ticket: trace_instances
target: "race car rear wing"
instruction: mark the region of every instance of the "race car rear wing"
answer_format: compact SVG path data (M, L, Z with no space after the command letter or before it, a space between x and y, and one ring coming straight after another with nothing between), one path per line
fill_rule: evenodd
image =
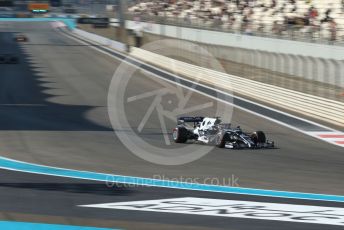
M179 125L179 123L185 123L185 122L189 123L193 122L194 123L202 122L204 118L205 117L179 117L177 120Z

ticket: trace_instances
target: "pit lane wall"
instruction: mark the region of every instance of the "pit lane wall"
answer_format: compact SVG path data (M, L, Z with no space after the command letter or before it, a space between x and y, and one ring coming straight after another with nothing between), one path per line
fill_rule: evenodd
M285 40L244 35L205 30L148 23L143 22L127 21L127 28L134 28L138 26L142 27L145 33L182 39L203 44L202 46L207 48L215 57L229 61L248 65L298 77L309 80L313 80L337 86L344 87L344 46L328 45Z

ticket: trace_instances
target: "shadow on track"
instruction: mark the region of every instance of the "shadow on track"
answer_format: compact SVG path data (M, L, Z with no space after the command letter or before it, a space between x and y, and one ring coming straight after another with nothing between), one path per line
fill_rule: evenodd
M48 191L66 192L71 193L91 194L94 195L124 196L131 195L135 191L127 189L127 187L119 185L108 186L104 183L105 184L85 183L0 183L0 188L11 188L26 189L30 189Z
M93 45L87 45L79 44L81 45L73 44L59 44L43 43L33 43L29 44L26 44L26 46L51 46L49 47L54 46L69 47L86 47L95 46Z
M26 53L18 43L14 41L14 34L11 32L0 32L0 53L6 53L15 54L19 59L19 64L0 64L0 130L29 130L66 131L112 131L112 127L105 127L97 124L87 119L84 115L91 110L97 108L96 106L78 105L66 105L48 102L48 97L65 96L67 95L46 94L46 90L53 90L56 88L49 86L45 86L50 83L54 84L53 79L46 76L42 68L38 68L33 61L33 57ZM63 44L56 44L61 46Z

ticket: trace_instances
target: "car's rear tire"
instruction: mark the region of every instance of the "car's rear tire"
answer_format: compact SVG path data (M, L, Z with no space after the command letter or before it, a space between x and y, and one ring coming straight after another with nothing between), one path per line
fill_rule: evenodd
M228 142L230 139L230 135L227 133L223 133L225 134L219 134L217 135L215 140L216 144L217 147L220 148L225 148L226 142Z
M175 143L185 143L187 140L188 132L186 128L182 127L175 127L177 128L173 129L173 138Z
M255 144L262 144L266 143L266 137L264 132L260 131L257 131L253 133L252 132L251 137Z

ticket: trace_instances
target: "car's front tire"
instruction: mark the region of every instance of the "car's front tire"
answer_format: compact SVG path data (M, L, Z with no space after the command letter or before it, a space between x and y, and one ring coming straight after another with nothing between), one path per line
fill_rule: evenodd
M217 143L215 143L218 148L225 148L226 142L228 142L230 139L230 135L227 133L223 133L225 134L218 134L216 137L215 142Z
M266 137L264 132L260 131L257 131L253 133L252 132L251 137L252 139L256 145L258 144L262 144L266 143Z

